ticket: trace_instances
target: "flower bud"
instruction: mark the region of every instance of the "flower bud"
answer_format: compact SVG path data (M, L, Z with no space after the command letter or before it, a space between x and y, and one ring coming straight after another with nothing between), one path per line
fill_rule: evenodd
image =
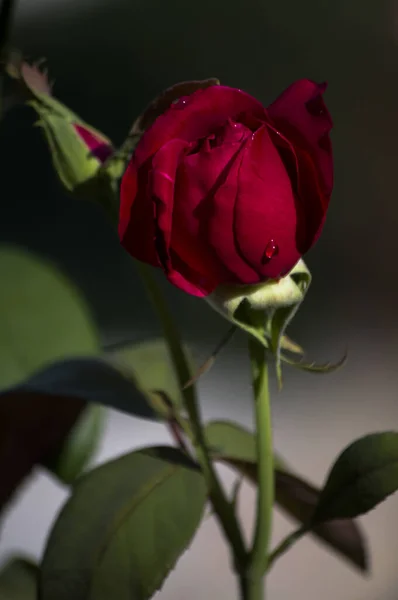
M113 151L112 144L106 136L83 121L73 112L52 96L52 88L46 73L41 71L37 65L29 65L15 54L9 61L6 68L6 72L17 84L16 96L27 102L37 112L39 119L37 123L43 130L49 146L54 166L64 186L70 191L75 191L83 184L95 176L102 165L110 156Z

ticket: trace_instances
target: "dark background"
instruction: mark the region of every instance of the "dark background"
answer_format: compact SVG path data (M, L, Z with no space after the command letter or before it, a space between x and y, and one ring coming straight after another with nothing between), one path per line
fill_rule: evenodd
M285 389L274 407L276 444L298 468L319 483L335 455L348 442L365 432L398 427L397 309L398 199L396 180L398 169L398 0L272 0L204 0L190 3L186 0L113 0L36 4L24 0L17 15L12 40L32 59L46 56L51 78L55 79L54 93L77 113L118 143L123 140L133 119L158 92L177 81L215 76L228 85L243 88L267 104L295 79L306 77L330 83L326 99L334 120L335 188L323 236L306 259L314 278L310 293L289 333L308 349L310 358L337 359L348 346L350 359L345 371L325 378L287 372ZM11 110L0 131L0 159L7 181L2 186L0 213L0 240L13 240L52 257L78 282L93 308L106 344L143 337L158 330L131 265L100 210L67 197L56 180L40 132L31 128L34 116L27 108ZM396 576L397 498L393 498L365 520L374 556L373 580L365 582L310 542L303 542L271 576L272 599L298 598L396 599L398 580ZM250 422L250 402L243 336L239 336L202 385L205 411ZM187 340L193 342L202 359L226 330L227 324L203 302L186 296L162 282ZM164 598L186 598L177 575ZM208 579L207 596L215 598L218 572ZM200 539L207 553L215 542L210 532ZM122 436L125 424L115 418L113 437ZM192 568L191 581L201 582L200 561ZM204 571L212 564L200 553ZM11 545L18 528L7 537Z

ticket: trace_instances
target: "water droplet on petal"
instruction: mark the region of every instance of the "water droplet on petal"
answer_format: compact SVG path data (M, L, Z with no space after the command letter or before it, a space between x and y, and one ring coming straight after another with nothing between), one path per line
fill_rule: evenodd
M172 106L173 104L174 108L183 108L187 105L188 101L188 96L184 96L180 98L174 101L173 100Z
M279 248L278 246L272 238L266 245L262 260L263 264L265 264L279 253Z

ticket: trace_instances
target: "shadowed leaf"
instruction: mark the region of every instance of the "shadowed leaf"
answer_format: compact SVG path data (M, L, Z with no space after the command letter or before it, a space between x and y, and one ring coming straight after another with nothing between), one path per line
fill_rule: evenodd
M104 429L106 411L102 405L91 404L86 407L66 437L59 446L46 456L42 464L59 479L66 484L72 484L90 464L98 448Z
M53 394L68 397L76 397L85 401L99 404L125 412L141 418L157 419L157 415L148 401L148 397L136 384L132 377L128 378L122 373L103 360L87 358L79 360L73 360L57 363L37 373L17 389L44 394Z
M61 443L85 407L85 401L80 399L56 396L24 391L16 391L0 395L0 510L7 503L16 489L36 464L44 460L46 455Z
M37 600L39 570L36 564L28 559L19 557L10 559L1 567L0 574L0 600Z

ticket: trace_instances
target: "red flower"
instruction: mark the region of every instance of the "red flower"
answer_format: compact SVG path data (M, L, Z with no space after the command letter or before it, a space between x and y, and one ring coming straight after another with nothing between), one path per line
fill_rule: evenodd
M291 85L267 110L254 98L240 90L222 86L207 87L177 101L144 133L122 179L119 233L122 244L131 255L144 262L163 268L170 282L188 293L199 296L209 295L220 283L252 284L286 275L317 240L324 222L333 184L333 163L329 132L333 124L322 97L326 84L319 85L308 80L301 80Z

